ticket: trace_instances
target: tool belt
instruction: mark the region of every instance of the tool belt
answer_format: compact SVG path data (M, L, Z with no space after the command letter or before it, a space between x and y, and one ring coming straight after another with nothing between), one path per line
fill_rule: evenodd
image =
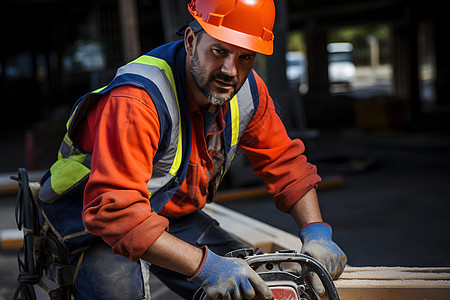
M18 299L19 293L22 299L36 299L36 295L34 290L33 285L38 285L49 293L50 299L70 299L77 272L83 256L82 252L77 264L71 264L69 260L70 256L69 252L51 228L50 224L41 217L40 208L38 201L38 194L40 187L39 183L35 182L29 182L27 172L24 168L19 168L17 177L10 177L19 182L19 188L16 201L15 214L17 226L19 230L23 230L24 237L23 248L18 254L19 274L17 280L19 284L14 295L13 299ZM44 275L50 282L44 282Z

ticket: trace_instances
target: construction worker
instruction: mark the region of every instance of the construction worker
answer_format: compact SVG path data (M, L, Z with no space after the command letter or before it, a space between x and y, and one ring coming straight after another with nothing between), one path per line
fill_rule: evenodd
M272 0L193 0L187 7L194 19L184 30L184 39L158 47L119 69L109 85L81 97L74 107L67 125L68 131L61 145L58 158L42 180L40 199L44 217L70 252L71 263L78 264L73 293L77 299L141 299L149 296L149 271L184 298L190 298L201 286L211 299L251 299L258 295L271 300L272 295L266 284L242 259L223 257L227 252L247 246L222 230L217 222L201 211L206 203L214 200L217 186L230 165L238 146L248 157L256 174L263 179L279 210L291 214L298 225L303 251L323 263L335 280L341 274L346 264L345 254L332 240L332 228L322 220L315 189L320 180L315 167L307 162L301 140L291 140L277 114L264 82L252 68L256 53L270 55L273 51L275 8ZM320 285L314 282L317 292L322 293Z

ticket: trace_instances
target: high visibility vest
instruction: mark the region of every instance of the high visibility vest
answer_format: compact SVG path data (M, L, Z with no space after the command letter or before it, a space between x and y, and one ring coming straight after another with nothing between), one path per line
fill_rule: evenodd
M83 192L90 173L90 164L92 153L84 153L71 138L78 124L102 95L121 85L133 85L143 89L147 92L155 105L161 126L159 146L153 161L152 177L147 184L150 194L151 211L159 212L164 207L181 185L185 178L190 156L192 136L190 122L189 110L187 106L184 63L185 57L184 42L178 41L161 46L118 69L111 83L80 98L74 106L67 124L67 132L59 148L58 158L41 181L40 200L43 218L56 233L62 242L69 246L88 244L92 237L83 226L81 218ZM226 125L223 134L223 143L225 154L225 161L221 169L222 178L229 168L237 148L239 139L252 119L259 103L257 88L253 73L251 73L238 93L231 99L225 118Z

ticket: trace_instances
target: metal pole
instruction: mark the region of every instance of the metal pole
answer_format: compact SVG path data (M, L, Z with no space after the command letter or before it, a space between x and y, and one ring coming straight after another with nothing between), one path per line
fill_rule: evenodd
M140 46L139 29L138 22L137 7L136 0L119 0L119 14L121 30L122 38L123 57L126 62L133 59L140 55L141 50Z

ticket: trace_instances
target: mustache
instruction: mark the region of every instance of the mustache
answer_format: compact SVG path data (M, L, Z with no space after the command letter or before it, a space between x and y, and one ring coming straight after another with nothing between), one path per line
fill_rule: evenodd
M216 73L212 75L211 74L210 80L220 80L228 84L235 86L237 86L238 83L234 76L229 76L228 74L220 72L221 73Z

